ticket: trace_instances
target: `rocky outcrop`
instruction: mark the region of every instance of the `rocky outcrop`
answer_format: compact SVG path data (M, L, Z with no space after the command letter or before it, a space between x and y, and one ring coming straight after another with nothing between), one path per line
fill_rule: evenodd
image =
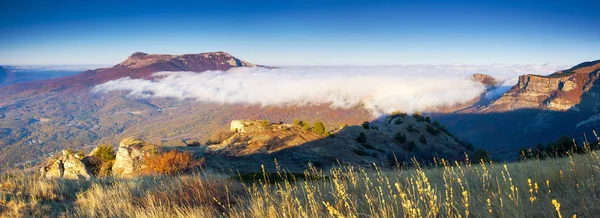
M268 121L264 120L233 120L230 124L230 131L235 132L255 132L263 130L269 125L272 124Z
M130 137L124 139L120 142L115 161L112 167L112 172L114 177L131 177L139 175L142 171L144 167L144 159L147 153L153 151L154 147L148 143L136 137Z
M59 157L50 161L48 165L41 168L40 173L43 178L50 179L71 179L75 180L84 179L90 179L92 176L92 168L95 161L95 157L91 156L84 156L81 154L76 153L70 150L62 150L62 156Z
M502 112L520 109L537 109L559 111L571 110L576 111L580 109L574 106L578 104L582 101L582 95L590 90L598 78L600 67L600 61L588 62L576 66L570 69L558 72L547 76L531 75L523 75L519 77L518 84L505 93L498 99L487 106L479 108L474 111L487 112Z

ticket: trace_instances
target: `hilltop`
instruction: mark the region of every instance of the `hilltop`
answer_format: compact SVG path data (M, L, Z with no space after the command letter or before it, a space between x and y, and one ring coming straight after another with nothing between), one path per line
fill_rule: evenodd
M271 170L275 170L274 159L281 167L294 172L302 172L310 162L319 168L328 169L338 163L367 167L374 163L387 166L399 163L409 163L413 159L422 162L431 162L434 158L450 160L464 160L466 154L472 154L472 148L443 131L437 125L427 121L423 117L403 116L389 117L384 121L366 124L362 126L344 126L321 133L315 133L316 124L312 125L305 122L296 125L253 120L233 120L230 127L232 134L217 144L209 145L206 153L207 165L216 168L233 169L244 172L251 172L264 166Z

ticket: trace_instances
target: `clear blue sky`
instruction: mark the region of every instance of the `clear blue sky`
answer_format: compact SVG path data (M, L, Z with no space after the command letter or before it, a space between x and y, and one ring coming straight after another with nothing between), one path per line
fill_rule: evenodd
M585 61L600 59L600 1L563 1L541 0L496 1L492 0L438 1L419 0L411 1L357 1L351 0L329 1L298 0L252 1L221 0L205 1L182 0L164 1L61 1L3 0L0 4L0 64L116 64L134 52L182 54L215 51L226 51L242 59L261 64L278 65L328 65L433 64L461 63L468 64L513 63L538 63L555 62L565 64L574 64Z

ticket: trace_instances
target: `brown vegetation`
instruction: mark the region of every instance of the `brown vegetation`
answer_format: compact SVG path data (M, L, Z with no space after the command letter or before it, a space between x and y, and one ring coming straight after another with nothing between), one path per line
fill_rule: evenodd
M153 155L144 159L145 167L145 172L149 174L164 174L169 175L178 173L186 171L204 164L204 158L197 160L193 157L191 153L173 150Z

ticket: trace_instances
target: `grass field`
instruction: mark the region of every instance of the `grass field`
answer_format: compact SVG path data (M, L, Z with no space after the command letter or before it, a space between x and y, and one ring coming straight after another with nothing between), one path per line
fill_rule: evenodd
M534 160L506 164L498 163L463 164L439 162L440 167L417 167L392 169L358 169L347 166L336 167L327 174L310 168L304 174L272 173L259 174L254 177L246 175L232 176L206 172L198 172L186 175L147 177L125 180L109 178L102 178L89 181L41 180L31 173L2 174L0 181L0 216L5 217L321 217L576 217L593 217L600 213L600 159L595 152L560 159Z

